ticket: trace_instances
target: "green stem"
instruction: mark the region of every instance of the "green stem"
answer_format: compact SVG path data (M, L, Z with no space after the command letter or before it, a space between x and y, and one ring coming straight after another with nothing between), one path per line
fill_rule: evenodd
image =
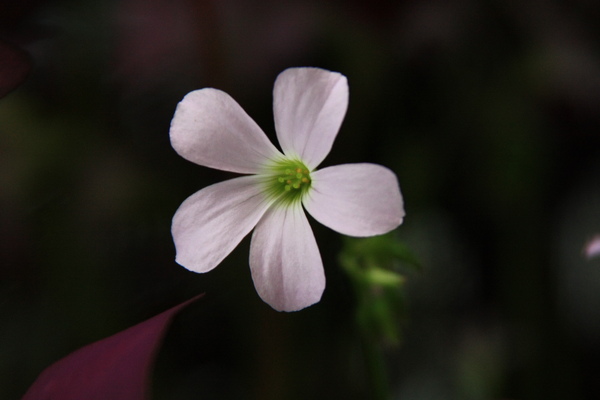
M374 400L389 400L391 397L389 389L388 379L385 362L382 350L376 341L365 332L361 332L363 352L365 361L365 365Z

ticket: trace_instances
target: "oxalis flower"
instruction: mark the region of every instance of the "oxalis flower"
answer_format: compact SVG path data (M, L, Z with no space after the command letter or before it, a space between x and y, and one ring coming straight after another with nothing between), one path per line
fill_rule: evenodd
M232 179L206 187L184 201L173 218L172 233L176 248L176 262L192 271L203 273L214 269L253 228L250 250L250 265L253 282L260 297L275 309L282 311L295 311L319 302L325 287L325 277L321 257L304 209L322 224L342 234L361 237L386 233L401 224L404 216L403 201L395 174L385 167L368 163L342 165L316 169L330 151L347 109L348 101L347 79L341 74L316 68L292 68L284 71L276 79L273 96L275 128L282 151L277 149L258 126L230 96L220 90L207 88L191 92L179 103L171 123L170 136L172 146L182 157L199 165L248 175Z

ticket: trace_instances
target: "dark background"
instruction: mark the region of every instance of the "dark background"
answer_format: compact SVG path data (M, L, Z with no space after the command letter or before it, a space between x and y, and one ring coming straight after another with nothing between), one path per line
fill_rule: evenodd
M188 91L214 86L231 94L274 140L271 90L276 75L288 66L316 66L344 73L350 82L350 104L344 124L325 165L371 161L391 167L399 177L408 216L396 233L421 259L424 271L409 278L405 294L409 312L401 347L386 350L393 395L401 400L452 399L594 399L600 391L600 260L587 261L580 253L586 241L600 230L600 4L594 1L347 1L137 0L109 1L5 1L1 39L25 49L34 65L25 83L0 102L0 399L18 399L44 368L75 349L126 328L204 291L206 296L181 314L167 336L154 373L154 399L369 399L360 345L353 321L353 292L336 259L343 243L339 235L311 221L322 252L328 283L321 303L291 315L274 311L255 294L248 268L248 238L217 269L201 276L176 265L169 223L179 204L195 191L233 175L185 162L170 146L167 131L177 103Z

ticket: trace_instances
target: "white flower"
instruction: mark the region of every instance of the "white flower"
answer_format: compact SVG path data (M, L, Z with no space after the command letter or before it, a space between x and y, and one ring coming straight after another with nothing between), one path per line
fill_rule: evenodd
M182 157L199 165L248 175L211 185L190 196L178 209L173 219L172 231L177 253L175 261L189 270L202 273L214 269L254 227L250 250L250 267L255 287L261 298L275 309L282 311L296 311L318 302L324 290L325 278L319 250L305 213L304 208L319 222L340 233L352 236L371 236L389 232L401 224L404 216L403 201L395 174L385 167L367 163L341 165L315 170L330 151L349 104L347 79L341 74L316 68L290 68L279 74L274 86L274 114L276 133L283 152L277 149L258 126L230 96L220 90L207 88L191 92L179 103L171 124L170 135L172 146Z

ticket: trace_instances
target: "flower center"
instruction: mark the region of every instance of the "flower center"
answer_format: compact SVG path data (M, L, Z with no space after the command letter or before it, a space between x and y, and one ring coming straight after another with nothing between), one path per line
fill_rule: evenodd
M301 161L294 159L283 159L275 162L269 166L265 175L267 187L267 193L281 201L288 204L302 199L303 195L307 192L311 185L310 171Z

